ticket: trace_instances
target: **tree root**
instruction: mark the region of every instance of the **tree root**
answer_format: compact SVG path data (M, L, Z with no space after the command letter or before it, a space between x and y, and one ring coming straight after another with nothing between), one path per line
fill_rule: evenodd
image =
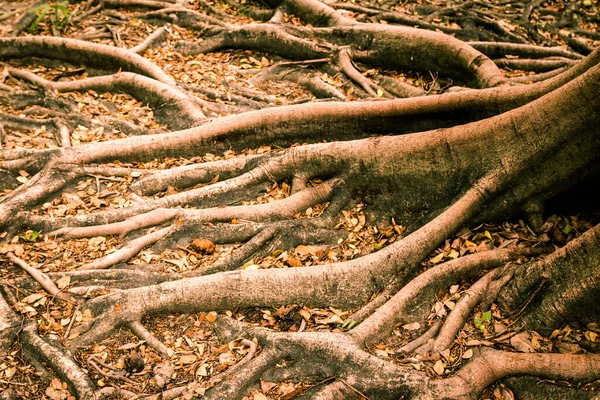
M116 27L132 22L131 16L108 8L143 9L136 19L166 21L198 31L202 41L182 44L179 49L188 55L230 48L262 50L291 59L261 70L251 80L257 83L278 79L296 82L318 97L343 100L371 97L371 101L312 104L265 109L280 99L228 84L232 93L191 85L179 86L162 69L138 55L165 40L167 28L161 28L130 50L69 39L38 37L0 38L0 58L9 60L38 56L123 71L107 76L55 82L9 66L0 82L2 109L24 110L18 117L0 113L0 146L6 130L33 130L48 126L61 148L0 150L0 189L11 188L0 196L1 241L16 241L22 227L73 239L117 234L123 246L70 272L24 275L5 283L34 291L41 283L51 294L69 300L84 298L76 310L93 317L80 323L71 313L66 342L73 348L91 345L123 326L167 359L174 353L143 322L145 316L179 312L233 311L247 307L331 307L355 311L333 332L315 331L308 321L279 333L220 315L212 327L224 342L236 341L249 349L241 363L208 380L206 398L240 398L261 379L276 382L300 379L314 386L305 397L320 399L362 397L382 399L478 398L486 386L504 378L523 374L578 382L600 379L600 355L520 354L477 348L469 364L443 380L367 352L367 347L386 338L398 325L425 320L432 300L451 284L481 276L462 296L445 321L433 321L428 331L399 349L403 353L422 352L432 360L448 349L476 306L484 310L498 297L504 309L517 312L510 328L548 332L573 318L585 323L597 318L600 229L596 226L544 259L527 264L511 263L520 258L538 256L547 249L534 247L498 249L457 258L419 273L430 253L465 225L523 213L541 223L544 202L577 182L597 175L600 96L600 51L586 58L562 48L522 45L525 29L537 38L531 15L541 2L524 5L514 32L493 20L499 11L495 4L462 3L441 9L415 3L413 12L426 18L407 16L385 4L379 9L349 4L330 5L314 0L283 0L272 10L250 10L270 22L261 25L234 19L202 0L207 14L185 8L184 2L144 0L91 0L74 11L78 20L99 11L110 21L98 35L112 39L117 47L124 44ZM408 227L408 235L367 256L331 264L265 269L246 262L303 244L334 244L349 234L337 230L340 209L360 202L381 219L392 216ZM81 145L69 139L74 126L119 126L108 118L96 121L52 91L123 91L152 106L161 121L180 131ZM111 388L99 390L73 358L50 336L41 339L33 322L23 324L10 305L18 303L10 291L5 290L0 301L0 348L7 349L17 334L33 364L50 366L81 399L135 394ZM101 192L100 178L118 176L119 193L130 199L124 207L56 218L33 209L66 189L81 190L76 180L86 175L97 178L97 193ZM162 265L122 265L148 246L154 251L188 245L196 238L241 245L211 266L167 274ZM291 146L288 150L160 170L134 164L159 158L192 156L260 146ZM459 80L454 93L425 97L438 88L431 83L427 92L390 77L362 71L363 66L426 71ZM465 43L441 33L389 25L358 23L334 8L366 14L360 20L392 21L436 30L435 18L457 23L462 29L445 27L441 30L475 38L502 38L516 43ZM291 185L289 197L264 204L244 205L271 188L283 182ZM583 21L590 17L573 2L557 20L555 35L562 26L577 27L576 13ZM19 257L2 247L9 260L31 272L41 258ZM497 66L540 72L534 75L506 80ZM203 107L214 114L255 110L206 122ZM181 396L187 388L179 385L151 398ZM70 277L69 294L58 290L51 281ZM99 358L90 357L88 365L111 379ZM313 219L295 218L317 204L321 215ZM587 44L565 37L570 47L587 54ZM24 171L33 176L15 189L11 182ZM120 122L132 134L156 132ZM17 35L32 15L30 11L14 26ZM214 101L228 101L232 106L198 99L184 88ZM49 242L24 244L28 251ZM298 17L305 26L283 22ZM23 81L43 89L33 92ZM350 235L361 239L359 227ZM205 78L217 87L219 79Z
M504 83L500 72L491 60L469 47L464 47L463 42L450 40L448 36L410 28L391 26L356 25L334 29L326 28L303 29L297 28L293 29L265 24L256 24L219 32L200 43L180 43L178 50L188 55L217 51L223 48L245 48L271 52L289 59L316 59L330 57L330 51L337 46L352 46L362 51L370 50L360 61L376 65L385 63L399 69L406 68L410 63L410 68L418 70L420 65L428 65L427 68L450 72L472 82L477 87L491 87ZM425 47L418 45L422 42L434 43L438 52L448 53L448 57L440 56L438 65L432 66L430 55L421 52ZM371 44L363 43L366 37L373 38L373 42L380 43L381 48L371 48ZM322 42L318 45L300 37L314 37ZM390 47L395 49L396 58L390 58ZM400 54L412 54L405 59ZM398 52L398 48L403 48L406 52Z
M549 333L567 318L578 318L585 322L590 322L599 316L593 311L596 307L587 302L596 302L595 290L598 280L595 266L597 262L595 253L583 250L598 247L600 225L596 225L578 238L555 252L548 258L536 263L526 270L516 272L514 276L500 293L500 303L506 310L514 310L525 301L523 294L531 291L543 281L548 281L552 283L548 289L544 290L544 297L535 299L529 307L525 316L520 319L516 325L516 329L526 329L531 327L544 333Z
M128 72L121 72L106 76L90 78L67 82L52 82L25 71L9 68L9 72L12 76L29 81L48 90L55 90L59 92L82 91L92 90L104 92L124 92L151 106L154 110L159 120L175 129L184 129L199 124L205 117L200 107L188 95L177 88L145 76Z
M112 66L116 69L122 69L144 75L171 86L175 86L175 82L156 65L133 52L124 49L72 39L49 37L39 37L0 38L0 59L34 56L42 56L53 59L59 59L70 62L78 62L86 65L102 67Z
M23 323L18 323L18 332L14 325L19 319L9 305L2 294L6 295L9 292L0 293L0 319L0 325L1 329L0 343L7 346L3 349L9 348L17 335L23 347L25 356L38 363L43 362L48 366L53 369L55 373L67 382L72 390L81 399L95 399L96 386L74 360L67 350L60 346L56 340L44 339L38 335L36 324L30 320ZM13 297L11 302L15 302ZM12 297L11 293L8 297Z

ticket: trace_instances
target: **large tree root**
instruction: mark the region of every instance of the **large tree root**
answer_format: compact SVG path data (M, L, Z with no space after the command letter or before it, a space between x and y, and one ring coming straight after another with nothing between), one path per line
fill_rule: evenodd
M242 27L233 30L229 29L205 40L198 44L180 44L180 50L186 54L197 54L229 47L238 48L249 48L272 52L286 58L305 60L325 58L329 57L329 48L335 45L341 47L352 45L357 51L356 58L367 63L376 65L386 63L400 69L408 67L418 70L420 65L444 71L449 71L479 87L495 86L503 82L500 72L494 64L486 57L468 47L463 47L463 42L449 40L448 36L402 27L388 27L365 25L334 29L318 28L311 30L265 24ZM421 51L430 47L423 47L418 43L427 43L446 56L438 57L439 65L431 66L430 54ZM320 45L302 38L306 37L326 42ZM368 44L372 41L381 45L377 48L373 48ZM398 57L390 59L391 48ZM403 48L404 52L397 52L399 48Z
M599 317L596 307L598 274L596 266L598 262L596 252L587 250L597 248L600 236L600 226L596 226L568 245L554 253L548 258L533 265L526 270L519 270L514 273L514 278L509 281L502 292L501 303L507 308L514 311L529 300L523 294L531 293L540 285L545 285L544 296L527 303L527 313L519 319L516 325L518 329L536 329L544 333L549 333L567 319L573 316L585 322L592 322Z
M232 133L239 137L247 138L245 131L261 131L261 125L272 128L268 131L268 137L277 137L280 141L282 136L277 136L277 127L271 123L273 112L263 113L259 111L254 113L254 119L249 115L242 121L234 117L221 119L213 123L181 132L154 136L151 140L143 138L130 138L111 142L73 148L68 151L57 149L39 152L39 156L32 155L21 160L4 161L5 166L12 169L27 168L26 165L38 164L40 160L61 153L71 163L75 161L81 163L100 162L117 158L127 160L131 157L142 158L169 155L183 155L181 150L182 146L188 151L202 151L205 146L222 136L230 143ZM322 119L329 114L330 123L343 123L349 128L346 133L371 131L362 118L370 113L379 120L382 114L382 107L375 104L366 104L359 108L355 103L346 105L321 105L318 110L313 104L307 107L299 106L279 109L281 128L286 127L286 135L296 131L289 129L291 123L303 121L310 116L311 120L319 122L319 128L323 129ZM28 184L21 187L3 201L8 209L10 204L31 205L41 202L53 189L47 192L29 193L26 189L37 181L31 180ZM137 212L145 212L155 208L183 204L178 198L190 198L197 193L192 191L176 195L171 201L161 200L148 202L148 206L139 208ZM427 98L399 101L398 106L405 111L407 117L412 114L412 102L418 102L422 106L430 102L438 115L443 103ZM121 215L121 219L131 216L131 211L123 210L112 216L102 217L98 215L93 219L76 223L76 219L65 223L63 225L84 224L93 224L113 222L116 215ZM241 184L249 179L256 182L256 176L244 174L238 178L220 183L213 188L199 189L208 193L216 193L234 184ZM457 101L463 98L467 99L472 96L468 93L455 93L457 94L443 96L442 100L448 100L448 105L465 104ZM290 176L283 167L267 168L268 173L276 177ZM307 157L295 150L288 155L288 160L301 160ZM555 77L556 82L539 83L541 90L547 90L560 81L559 77ZM58 182L47 177L50 181L46 186L58 189L67 181ZM507 100L515 99L511 91L522 94L519 88L507 89ZM322 145L329 148L332 153L340 152L342 144L336 145ZM345 112L349 111L353 109L357 119L355 125ZM376 125L376 130L386 132L389 128ZM576 69L566 72L570 76L581 72ZM393 103L389 102L390 112L397 113ZM332 171L332 166L324 166L322 171ZM46 173L51 177L53 168L49 166ZM34 217L28 221L32 226L36 226ZM397 123L397 118L390 118L388 123ZM588 63L595 64L595 58L589 57ZM257 176L265 176L266 172L261 170ZM8 215L0 214L3 220L7 221ZM418 119L411 118L413 122L420 126ZM302 131L304 133L309 132L304 125ZM233 166L226 166L225 171L229 170ZM305 174L311 175L310 171L304 171ZM315 154L323 154L318 149ZM55 164L61 164L58 158ZM340 167L342 162L336 161ZM489 93L490 98L494 93ZM278 171L284 172L283 176ZM585 65L581 67L585 71ZM223 132L225 125L227 130Z
M47 37L22 37L18 38L0 38L1 49L0 54L1 59L40 56L51 58L62 58L63 61L76 62L86 65L91 65L103 68L111 67L117 70L121 68L147 76L169 85L175 85L174 81L157 66L137 54L127 50L119 48L70 39Z
M43 362L55 371L56 375L64 379L70 386L74 393L81 399L94 399L97 390L95 385L88 376L79 366L65 348L59 345L56 339L52 340L41 338L37 332L36 324L31 321L21 322L2 295L5 295L15 302L10 291L4 290L0 293L1 329L0 343L3 349L9 349L17 335L23 346L23 354L37 365Z
M82 91L93 90L103 92L121 92L129 94L152 107L161 121L175 129L184 129L199 124L205 117L200 107L185 93L174 87L148 77L128 72L121 72L106 76L91 78L68 82L52 82L39 77L34 74L11 68L8 70L11 75L28 81L47 90L54 90L60 92Z
M66 347L76 349L96 344L120 328L129 331L167 361L175 354L168 337L155 332L147 316L214 311L233 315L246 308L330 307L346 318L333 331L314 332L304 313L300 325L279 332L211 313L212 328L226 344L239 343L248 353L238 365L206 381L206 399L240 399L259 382L304 381L310 399L352 398L477 399L486 387L505 378L523 375L580 382L600 379L600 357L592 354L525 354L482 348L473 349L471 361L455 371L449 356L461 360L471 316L497 300L503 312L512 313L506 336L526 329L548 334L565 323L597 322L600 224L542 259L529 260L550 251L546 246L500 248L468 255L433 266L424 262L432 252L466 225L525 214L535 230L542 229L544 203L577 183L597 176L600 147L600 54L572 37L563 40L589 57L558 47L537 47L524 43L523 32L490 20L498 8L469 2L433 10L415 4L417 18L396 10L305 0L283 0L272 9L247 9L269 22L252 25L200 0L205 14L180 1L92 0L74 10L76 22L100 12L112 25L84 37L109 37L118 47L125 43L118 27L141 20L166 21L179 26L145 29L152 34L130 50L71 39L44 37L0 38L0 58L11 63L0 78L0 145L17 130L51 129L57 149L0 149L0 216L1 252L6 255L10 275L22 267L34 275L7 279L0 300L0 349L7 349L18 339L33 365L48 365L80 399L134 396L129 390L98 387L64 347L51 336L41 337L32 321L22 322L12 289L39 292L39 283L54 296L78 303L64 334ZM217 78L206 77L210 89L195 82L178 85L167 73L139 54L164 42L169 28L182 38L180 27L189 27L202 40L178 45L183 54L201 54L230 48L264 51L276 55L238 73L256 84L277 80L300 85L317 98L342 100L267 109L279 99L229 82L225 93ZM354 232L339 230L339 211L363 202L370 223L392 219L394 232L402 233L395 221L408 227L407 235L382 248L384 240L358 258L345 255L341 262L322 264L324 257L304 267L263 268L256 260L306 245L336 246L368 225L363 214ZM110 117L89 117L62 94L91 91L124 92L151 106L160 122L178 131L79 145L69 139L75 126L124 126L121 132L156 133ZM82 253L69 272L41 273L49 259L14 255L60 239L78 245L101 241L106 238L119 245L90 260ZM94 211L57 217L36 208L68 191L81 192L95 178L98 197L108 180L124 202ZM172 249L191 254L197 242L230 246L214 264L167 273L163 264L127 264L135 257ZM17 66L20 60L38 56L119 72L104 76L71 80L43 78ZM429 326L396 343L403 365L371 353L369 349L410 324ZM379 70L364 71L363 67L432 72L432 82L419 89ZM430 314L431 304L450 286L467 284L447 316ZM107 378L133 384L136 378L102 370L110 365L91 355L86 365ZM463 42L434 30L438 18L461 25L440 30L473 40L502 39L513 43ZM534 35L533 16L541 1L524 6L518 25ZM223 160L191 164L166 157L198 157L228 151ZM575 26L576 3L569 5L555 26ZM427 29L358 22L340 11L358 12L357 20L393 21ZM171 398L185 394L187 387L174 385L149 398ZM437 75L458 80L458 84L443 95L424 96L442 89ZM266 145L278 151L235 157L235 151ZM534 75L506 79L499 67L538 72ZM17 35L33 21L29 11L13 27ZM580 345L592 353L598 344L590 334ZM185 165L159 171L155 160ZM204 115L246 111L207 122ZM43 242L24 242L40 232L50 235ZM283 186L278 198L260 195ZM284 23L298 16L305 25ZM189 65L203 65L202 55ZM345 102L360 97L370 101Z

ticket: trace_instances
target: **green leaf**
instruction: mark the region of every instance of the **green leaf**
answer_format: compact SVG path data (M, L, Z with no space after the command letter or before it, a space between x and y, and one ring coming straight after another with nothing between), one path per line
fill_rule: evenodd
M568 224L562 229L563 233L568 234L572 231L572 226L569 224Z
M57 12L61 12L59 13L62 14L62 18L68 18L69 14L69 12L67 8L59 4L58 6L57 4Z
M490 321L492 318L492 314L491 310L490 310L483 313L482 318L484 321Z
M20 234L19 237L26 241L31 242L35 242L39 236L39 232L31 230L29 230L24 234Z
M356 326L357 322L353 320L345 320L343 324L339 325L340 327L341 328L345 330L349 330Z
M483 321L479 317L475 317L474 322L475 326L478 328L480 328L482 325Z
M39 24L46 15L50 8L51 7L46 4L34 9L34 10L37 16L35 20L32 23L29 28L29 33L34 33L37 29L39 25Z

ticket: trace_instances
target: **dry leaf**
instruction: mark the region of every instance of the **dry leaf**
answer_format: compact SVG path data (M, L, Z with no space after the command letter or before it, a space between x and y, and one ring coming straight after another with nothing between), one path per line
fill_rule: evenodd
M196 355L192 354L187 354L189 355L184 355L180 357L179 362L182 364L190 364L196 361L197 361L197 359Z
M70 282L70 277L68 276L63 276L63 277L59 279L56 283L58 288L62 290L69 286Z
M208 364L203 364L197 369L196 374L198 376L208 376L207 368Z
M441 253L429 260L431 263L435 264L441 262L444 256L444 254L443 252Z
M300 245L298 246L297 246L295 250L297 254L301 255L301 256L305 255L312 254L316 251L314 247L312 246Z
M216 321L217 317L217 313L215 312L210 312L206 315L205 319L210 323Z
M167 384L170 382L171 378L175 371L171 365L169 361L165 361L165 362L157 364L153 369L154 377L156 383L159 388L163 388Z
M402 327L407 330L416 330L421 328L421 324L418 322L414 322L412 323L403 325Z
M573 354L582 353L583 349L576 343L559 342L557 346L559 353L564 354Z
M42 298L46 296L46 294L42 293L34 293L26 297L22 300L22 302L30 304L34 303Z
M443 361L442 360L438 360L434 365L433 370L439 375L443 375L445 369L445 365Z
M330 323L339 324L343 324L344 321L338 316L334 314L334 315L331 316L327 318L316 318L315 321L318 324L332 324Z
M189 247L194 251L195 251L202 254L212 254L215 250L215 244L211 241L207 239L194 239L190 245Z
M514 348L520 352L529 353L533 353L534 349L530 340L529 337L530 336L528 332L522 332L510 338L510 343Z
M272 382L268 382L262 381L260 383L261 389L263 393L267 393L273 389L273 387L277 386L277 384Z
M312 314L306 308L302 308L304 309L299 310L299 313L307 322L310 321L311 316Z

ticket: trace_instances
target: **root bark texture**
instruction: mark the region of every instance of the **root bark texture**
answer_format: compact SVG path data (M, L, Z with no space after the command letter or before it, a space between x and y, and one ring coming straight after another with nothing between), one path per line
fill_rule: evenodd
M506 394L531 377L578 383L581 396L600 379L599 339L600 234L595 203L590 216L548 217L548 208L568 216L575 204L564 195L596 184L600 162L600 51L589 46L594 33L576 33L598 22L596 7L571 3L559 14L539 0L506 12L507 4L467 2L440 8L430 4L357 4L299 0L268 1L252 5L230 0L216 6L206 1L90 0L66 5L38 2L0 14L0 21L11 21L11 35L0 36L0 386L11 378L7 364L24 362L58 377L44 388L71 392L77 399L128 398L162 399L198 395L208 399L239 399L263 395L313 399L476 399L492 390ZM537 26L542 15L551 15L555 22Z

